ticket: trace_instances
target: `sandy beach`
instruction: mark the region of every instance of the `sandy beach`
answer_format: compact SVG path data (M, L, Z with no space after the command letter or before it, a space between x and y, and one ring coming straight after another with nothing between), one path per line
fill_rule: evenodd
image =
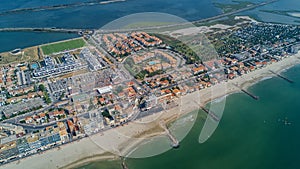
M37 169L42 168L46 169L63 168L73 168L87 163L92 161L112 159L118 159L120 154L125 155L146 139L156 136L164 134L164 130L159 126L159 121L163 120L169 122L185 114L193 111L213 100L233 93L240 92L240 90L237 86L241 88L246 89L250 86L268 77L275 76L269 71L271 70L278 73L299 63L300 63L300 52L283 60L254 71L232 80L215 85L209 88L185 95L180 98L181 101L179 106L172 109L149 116L134 122L129 123L124 126L109 130L80 140L72 143L61 146L60 149L55 148L27 158L1 166L0 169L21 169L26 168ZM106 152L113 152L119 154L117 155Z

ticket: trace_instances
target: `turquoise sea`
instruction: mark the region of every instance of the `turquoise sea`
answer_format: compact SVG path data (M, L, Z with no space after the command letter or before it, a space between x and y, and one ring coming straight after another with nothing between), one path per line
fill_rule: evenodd
M282 73L282 74L296 82L292 84L276 77L261 82L249 88L250 91L260 97L259 101L254 100L245 94L239 93L230 95L226 99L226 107L224 111L223 117L217 129L208 141L202 144L198 143L199 132L204 124L203 112L199 112L198 117L194 126L186 138L182 141L179 149L167 151L166 153L153 157L141 159L127 159L129 169L151 169L155 168L164 169L181 169L185 168L194 169L298 169L300 166L299 155L300 149L299 145L300 141L300 106L299 102L300 90L300 64ZM105 169L113 165L119 164L116 168L120 167L121 162L95 162L78 168L83 169Z

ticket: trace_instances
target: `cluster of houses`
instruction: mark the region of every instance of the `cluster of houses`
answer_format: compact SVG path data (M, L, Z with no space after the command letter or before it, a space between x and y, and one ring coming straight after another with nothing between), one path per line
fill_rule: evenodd
M5 87L7 89L13 89L13 88L17 82L17 78L15 72L17 65L13 64L12 64L5 66L1 67L0 74L1 78L0 79L0 83L1 87Z
M142 62L152 58L155 57L155 53L151 52L144 52L146 53L138 54L133 54L131 58L133 59L135 65L136 64L142 63Z
M121 61L124 56L128 56L130 54L134 51L135 52L139 51L143 48L142 47L140 44L129 37L127 35L119 33L114 33L116 34L111 34L103 35L103 37L102 38L105 44L107 51L119 60Z
M61 109L57 110L56 108L55 110L42 112L37 114L35 114L31 116L27 116L22 120L20 121L25 123L27 124L40 125L42 125L51 122L58 121L58 120L66 118L68 114L67 111L68 110Z
M120 33L110 34L106 34L102 36L102 38L105 44L105 46L108 52L115 57L118 61L122 61L124 57L129 55L133 53L133 52L137 52L145 48L151 47L158 46L162 44L162 40L154 36L151 36L145 32L131 32L133 33L125 34Z
M4 123L0 124L0 130L2 134L5 131L13 132L13 134L10 134L10 137L0 138L1 142L0 147L0 162L5 162L5 161L26 156L40 152L40 151L52 148L68 142L72 139L73 141L81 137L84 137L85 135L84 131L78 119L74 117L74 118L68 120L64 122L58 121L53 125L49 126L44 129L38 130L38 132L31 133L30 135L27 135L22 127L12 125Z
M88 64L90 72L75 75L64 79L56 78L56 76L83 68L83 64L71 54L67 53L60 58L45 57L39 66L30 68L27 64L13 64L2 67L0 71L1 102L0 112L12 116L17 109L32 110L30 114L19 121L28 125L47 126L42 129L26 134L22 127L0 123L0 160L11 159L33 153L75 140L78 138L98 132L107 127L114 127L125 124L135 112L147 111L156 106L176 105L176 99L183 95L210 87L220 82L229 80L276 62L292 53L297 53L299 49L300 33L299 27L293 26L270 24L252 23L246 27L235 30L235 32L229 31L238 40L234 42L225 39L227 50L219 49L220 58L214 59L208 61L186 65L180 65L179 59L185 58L154 47L159 47L164 43L160 39L143 32L120 33L106 34L100 37L104 42L106 49L116 60L121 61L126 56L131 54L132 61L150 74L159 70L169 70L141 79L121 79L122 70L104 67L104 62L88 48L84 48L81 52L81 56ZM63 95L57 98L51 108L37 112L35 106L44 107L42 97L45 97L45 91L37 89L31 82L39 82L46 78L50 95ZM149 48L154 50L135 53L145 48ZM30 78L31 69L34 79Z
M145 70L150 73L155 72L161 70L165 70L169 68L174 68L176 67L177 61L174 57L164 51L156 50L154 52L154 61L153 59L146 64L148 65L145 65L144 70Z
M135 32L131 33L130 37L142 44L143 46L148 47L152 47L161 45L163 43L162 40L157 37L149 35L148 33L144 32Z
M36 94L33 94L33 86L31 82L30 72L27 64L23 63L24 64L12 64L4 66L1 67L0 74L0 85L2 93L3 95L3 92L6 92L6 96L2 97L0 97L0 104L2 105L6 103L4 102L10 103L14 101L23 100L21 99L34 97ZM23 97L13 99L12 97L18 97L21 96ZM22 96L26 94L28 94L28 96ZM10 97L5 97L8 96Z

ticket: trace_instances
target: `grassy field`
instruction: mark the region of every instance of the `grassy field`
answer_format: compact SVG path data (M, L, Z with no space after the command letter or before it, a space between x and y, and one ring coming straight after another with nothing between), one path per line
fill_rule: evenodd
M132 58L127 58L124 63L124 67L128 70L131 75L134 76L140 71L135 64Z
M59 52L66 50L70 50L83 47L85 45L85 41L81 38L77 39L75 39L67 41L60 42L48 44L41 46L42 52L43 50L44 55L48 55Z
M13 63L28 62L37 61L41 59L42 59L38 51L38 47L29 47L31 48L27 48L23 49L21 54L14 55L9 52L0 53L1 58L0 59L0 65L8 64Z

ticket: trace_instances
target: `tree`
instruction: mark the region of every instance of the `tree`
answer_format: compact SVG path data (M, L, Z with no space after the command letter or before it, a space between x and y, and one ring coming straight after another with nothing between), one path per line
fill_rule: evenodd
M45 86L42 84L39 85L39 90L45 92L46 90Z
M111 118L112 117L107 109L105 109L102 113L103 116L109 118Z

